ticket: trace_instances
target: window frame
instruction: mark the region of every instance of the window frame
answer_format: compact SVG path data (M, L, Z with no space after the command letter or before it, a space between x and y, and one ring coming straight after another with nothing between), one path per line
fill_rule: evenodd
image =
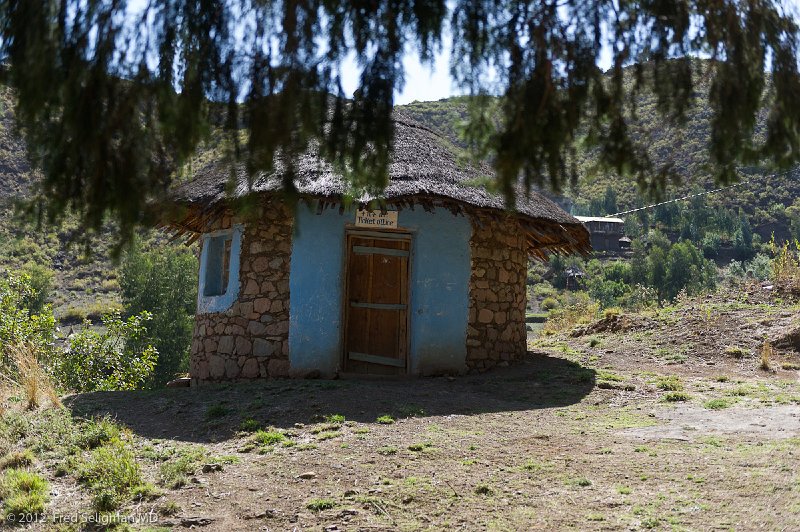
M239 278L241 247L242 237L244 229L243 225L237 224L230 228L207 233L202 236L202 246L200 264L198 294L197 306L199 314L221 312L229 309L238 298L240 288ZM230 243L230 249L227 262L229 269L227 283L222 292L218 294L207 295L209 278L212 258L211 241L220 237L229 237ZM226 261L224 255L221 261L217 261L221 269ZM224 253L227 246L223 244L222 249ZM222 275L222 270L217 274Z

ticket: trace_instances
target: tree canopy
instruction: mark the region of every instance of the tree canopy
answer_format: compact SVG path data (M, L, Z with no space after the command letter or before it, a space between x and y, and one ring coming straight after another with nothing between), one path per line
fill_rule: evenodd
M404 83L403 56L411 52L430 62L445 39L453 39L451 72L455 85L473 98L464 137L474 156L493 160L499 187L511 201L520 178L526 186L547 185L556 190L575 177L576 151L588 145L599 150L602 165L636 177L641 186L670 175L669 165L656 165L629 127L639 89L654 90L664 119L681 121L700 79L707 81L712 112L710 154L720 181L731 181L738 163L755 163L786 167L800 159L800 77L797 59L798 26L793 16L776 0L564 0L536 1L484 0L298 0L0 0L0 54L4 61L3 80L15 90L18 120L34 163L44 173L41 194L51 218L70 209L78 213L86 227L99 227L110 214L126 235L145 218L147 202L158 198L212 130L225 132L227 157L244 162L250 175L273 171L279 157L286 191L293 191L293 158L313 144L349 178L354 190L385 186L393 135L393 95ZM358 90L348 99L342 87L343 63L354 55L361 70ZM767 120L763 137L752 135L758 118ZM624 77L634 75L633 91L627 90ZM600 67L604 57L611 60L607 73ZM702 65L691 58L709 58Z

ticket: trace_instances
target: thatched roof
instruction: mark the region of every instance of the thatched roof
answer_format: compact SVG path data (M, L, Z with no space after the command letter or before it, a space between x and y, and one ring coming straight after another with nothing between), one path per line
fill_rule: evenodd
M502 196L491 193L475 183L493 175L489 167L466 164L447 139L397 111L395 118L396 132L394 150L389 170L390 182L379 198L364 194L353 199L363 204L380 198L387 204L401 208L413 205L421 205L426 208L441 204L452 209L477 210L496 215L510 215L519 218L529 234L530 252L543 258L550 252L584 253L590 250L589 236L584 226L549 199L534 190L527 194L522 189L517 196L516 209L508 211ZM180 232L202 232L201 221L208 220L211 212L235 199L257 194L279 193L282 188L280 166L272 174L259 176L250 182L243 165L233 166L227 161L216 160L199 169L192 180L177 186L171 195L172 202L189 207L190 214L166 223ZM295 161L296 187L302 198L336 201L349 191L343 177L328 163L310 150Z

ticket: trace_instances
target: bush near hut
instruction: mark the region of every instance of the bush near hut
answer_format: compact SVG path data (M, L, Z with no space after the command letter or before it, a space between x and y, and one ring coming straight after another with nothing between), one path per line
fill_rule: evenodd
M157 351L149 345L139 349L145 330L144 323L151 318L148 312L124 320L117 314L110 314L103 318L104 331L98 332L87 325L69 339L68 347L55 363L53 370L58 382L67 389L84 392L103 390L132 390L142 386L152 374L158 355Z
M125 317L137 316L145 312L151 313L146 328L136 339L137 349L142 351L150 344L158 351L158 360L147 381L148 386L162 386L178 374L188 372L188 357L193 329L196 306L198 278L195 255L188 248L166 245L144 252L140 243L135 242L126 256L121 269L120 285Z

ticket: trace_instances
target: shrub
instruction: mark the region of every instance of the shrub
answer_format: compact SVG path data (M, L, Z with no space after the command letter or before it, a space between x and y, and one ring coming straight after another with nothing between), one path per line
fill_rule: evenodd
M550 311L559 307L561 305L555 297L547 297L540 303L540 308L547 311Z
M479 484L481 485L476 486L475 490L474 490L477 495L487 495L485 496L491 495L494 493L492 489L487 485L483 484Z
M771 268L772 280L779 289L794 292L800 292L800 256L800 241L795 240L792 246L786 241L781 247L775 244L774 235L770 243L770 247L773 257Z
M704 407L708 409L715 410L728 408L731 404L729 401L723 398L715 398L717 399L712 399L704 403Z
M215 404L209 406L206 411L206 420L212 420L217 419L225 417L231 413L231 410L223 404Z
M145 332L144 322L150 319L149 313L145 312L122 321L119 314L110 314L103 318L104 332L99 332L87 326L68 340L68 348L58 360L53 369L60 383L70 389L81 392L104 390L132 390L140 387L148 380L154 369L158 355L157 351L151 346L146 346L141 350L137 348Z
M551 312L549 318L545 323L542 331L547 334L554 334L560 332L566 331L579 324L589 323L595 319L599 310L599 304L588 297L586 293L579 292L573 295L568 303L564 306Z
M555 297L556 291L550 283L545 281L537 284L533 287L532 291L534 296L538 297L545 298Z
M239 428L242 432L246 432L250 433L258 431L260 429L261 425L257 420L250 418L242 420L240 424Z
M27 274L22 273L6 272L0 276L0 371L14 380L18 377L18 371L13 359L11 350L22 345L28 346L35 355L38 362L47 367L55 357L55 321L49 305L43 305L38 313L32 312L27 305L36 297L36 293Z
M395 420L392 416L388 414L384 414L384 415L379 416L376 420L377 423L387 425L394 424Z
M26 277L31 289L26 295L23 306L28 309L31 314L37 315L48 312L47 303L52 294L53 286L53 282L55 275L51 269L33 262L29 262L22 266L21 271Z
M26 343L10 346L6 349L11 353L11 359L16 367L17 375L17 382L22 388L27 406L30 410L36 408L42 404L42 399L47 398L52 406L60 406L60 400L52 383L49 376L42 367L38 357L38 352L34 345Z

